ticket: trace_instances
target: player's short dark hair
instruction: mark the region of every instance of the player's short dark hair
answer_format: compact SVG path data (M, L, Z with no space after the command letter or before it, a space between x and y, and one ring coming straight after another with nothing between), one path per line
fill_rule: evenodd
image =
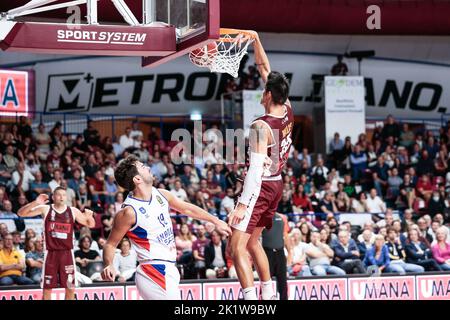
M265 88L266 91L271 92L273 102L276 104L284 104L288 98L289 90L289 83L286 77L281 73L274 71L269 73Z
M53 192L54 195L57 191L64 190L62 191L67 191L66 188L62 187L63 186L58 186L58 188L57 186Z
M115 179L119 185L126 190L131 191L135 189L135 185L133 179L137 175L139 174L135 164L140 160L136 156L130 155L124 159L120 161L114 173Z

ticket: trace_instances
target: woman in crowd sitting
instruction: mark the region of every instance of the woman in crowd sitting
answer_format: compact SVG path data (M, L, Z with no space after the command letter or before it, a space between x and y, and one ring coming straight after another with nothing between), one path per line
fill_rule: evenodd
M436 232L436 243L432 246L431 250L432 250L433 257L439 265L442 270L446 271L450 271L450 245L447 241L448 234L447 233L447 229L444 227L439 227Z
M188 225L184 222L180 227L180 231L179 235L175 237L175 241L177 252L177 261L181 264L185 264L190 263L193 258L192 246L193 242L197 239L191 232Z
M364 260L364 264L368 267L373 266L377 266L380 273L384 271L388 268L390 264L389 251L386 245L385 246L385 241L384 236L380 235L376 235L374 245L366 252Z

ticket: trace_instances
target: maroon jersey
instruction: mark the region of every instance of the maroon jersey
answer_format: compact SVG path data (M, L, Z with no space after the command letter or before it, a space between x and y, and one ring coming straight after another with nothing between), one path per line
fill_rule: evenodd
M57 250L72 250L73 248L74 218L71 209L67 206L66 210L62 214L55 211L52 204L48 213L45 218L44 225L45 245L45 249L50 251Z
M294 121L294 117L292 109L288 102L285 105L286 111L283 116L277 116L269 114L266 114L254 120L254 122L261 121L265 122L271 129L272 133L272 144L268 146L268 155L272 161L269 171L270 171L270 177L274 177L280 175L284 166L288 159L290 147L292 143L292 134Z

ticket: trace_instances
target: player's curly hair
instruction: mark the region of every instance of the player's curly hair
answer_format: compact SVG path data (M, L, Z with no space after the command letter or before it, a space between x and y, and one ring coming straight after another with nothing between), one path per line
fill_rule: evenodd
M266 91L271 92L273 102L276 104L284 104L288 98L289 90L289 83L286 77L281 73L273 71L269 73L265 87Z
M134 177L139 174L136 166L136 162L140 160L134 155L130 155L124 159L120 161L114 173L115 179L119 185L126 190L131 191L135 189L135 185L133 181Z

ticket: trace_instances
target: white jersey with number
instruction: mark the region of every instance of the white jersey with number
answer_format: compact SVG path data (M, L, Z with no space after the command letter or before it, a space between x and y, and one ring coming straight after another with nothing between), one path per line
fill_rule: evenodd
M176 249L174 235L169 210L169 204L167 200L158 189L153 187L151 201L146 201L134 198L132 193L129 194L122 205L122 207L129 206L133 208L136 216L136 223L126 234L132 244L133 249L136 251L139 263L154 262L176 262Z

